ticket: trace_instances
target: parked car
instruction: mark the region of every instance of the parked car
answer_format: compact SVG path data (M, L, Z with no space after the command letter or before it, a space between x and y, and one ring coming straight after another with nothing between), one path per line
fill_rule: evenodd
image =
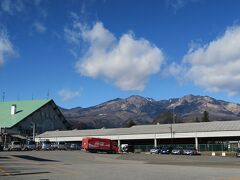
M70 146L70 150L81 150L81 145L77 143L72 143Z
M22 148L20 141L12 141L10 145L9 144L8 149L9 151L18 150L20 151Z
M51 143L50 141L44 141L39 144L41 144L40 147L41 150L52 150Z
M56 142L56 149L59 150L67 150L67 143L65 142Z
M0 143L0 151L3 151L3 147Z
M57 142L53 142L52 144L51 142L51 149L53 150L57 150L58 144L57 146Z
M161 149L160 147L155 147L151 149L150 150L150 154L159 154Z
M68 148L68 144L65 142L55 142L51 144L52 151L53 150L67 150Z
M240 157L240 148L239 148L236 153L236 157Z
M30 140L29 141L28 140L24 146L23 144L22 150L26 150L24 151L31 150L35 150L36 148L36 143L34 141Z
M172 150L172 147L162 147L160 151L161 154L170 154Z
M186 148L188 149L184 149L183 152L184 155L197 155L198 153L196 149L194 148Z
M183 154L183 148L179 147L175 148L173 148L171 154L175 155L179 155Z

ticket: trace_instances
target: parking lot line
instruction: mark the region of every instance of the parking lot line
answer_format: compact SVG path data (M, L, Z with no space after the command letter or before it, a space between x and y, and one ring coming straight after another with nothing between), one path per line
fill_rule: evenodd
M6 171L3 166L0 165L0 171L6 176L10 176L11 174Z

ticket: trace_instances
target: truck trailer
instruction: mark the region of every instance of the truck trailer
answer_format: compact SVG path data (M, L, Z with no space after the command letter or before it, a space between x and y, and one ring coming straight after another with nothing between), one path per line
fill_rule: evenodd
M90 137L86 137L82 139L82 149L87 151L90 152L94 152L92 153L99 152L114 153L114 154L118 152L118 147L116 143L109 139L99 138Z

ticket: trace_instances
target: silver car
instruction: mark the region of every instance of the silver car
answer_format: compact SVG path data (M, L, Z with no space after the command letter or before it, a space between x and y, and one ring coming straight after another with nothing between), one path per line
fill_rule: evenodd
M52 150L51 143L50 141L45 141L41 142L41 150Z
M180 147L176 148L173 148L172 152L170 153L174 155L179 155L183 154L183 149Z
M196 149L194 148L187 148L189 149L184 149L183 152L184 155L198 155L198 153Z
M155 147L151 149L150 150L150 154L159 154L160 152L160 148L159 147Z

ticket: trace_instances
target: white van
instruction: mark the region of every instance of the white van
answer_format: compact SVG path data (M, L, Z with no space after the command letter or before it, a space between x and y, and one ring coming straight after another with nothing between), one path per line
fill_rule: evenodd
M22 149L20 141L12 141L10 145L8 146L8 150L12 151L15 150L21 150Z

